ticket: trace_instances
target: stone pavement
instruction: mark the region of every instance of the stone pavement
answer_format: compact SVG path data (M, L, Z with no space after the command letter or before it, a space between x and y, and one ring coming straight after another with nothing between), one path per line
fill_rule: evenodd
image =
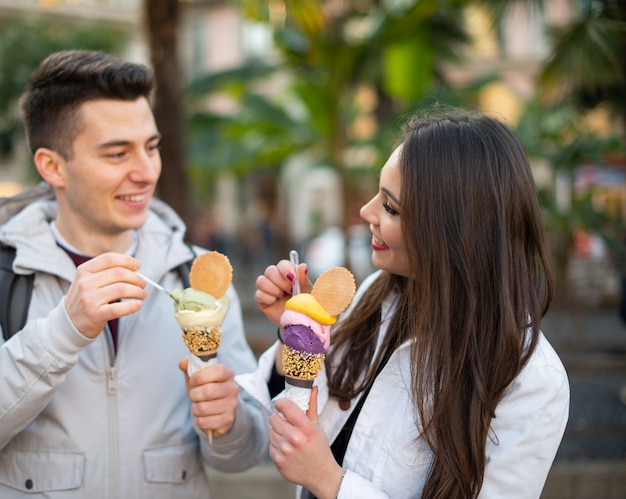
M245 472L232 474L221 473L213 470L209 470L211 499L295 499L295 486L285 481L276 470L272 463L268 462Z
M559 353L568 372L571 392L570 415L565 433L541 499L626 499L626 325L622 324L613 306L579 311L567 315L550 312L544 323L545 333Z

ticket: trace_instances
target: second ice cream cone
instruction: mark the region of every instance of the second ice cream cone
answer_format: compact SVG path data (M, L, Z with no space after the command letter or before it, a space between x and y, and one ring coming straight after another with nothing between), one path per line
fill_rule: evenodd
M285 375L291 378L303 380L314 380L322 369L325 357L325 353L310 353L296 350L287 345L283 345L283 351L282 356Z
M311 293L295 293L285 304L285 308L280 318L280 325L283 329L282 365L285 375L285 396L297 403L302 410L308 410L311 389L314 381L323 368L326 353L330 345L330 327L337 322L337 317L350 303L355 291L355 283L353 275L345 268L335 267L323 273L315 283Z
M297 350L287 345L283 345L282 357L283 361L283 367L285 374L285 393L286 397L294 402L304 411L308 410L311 391L314 380L322 369L325 357L325 353L309 353Z

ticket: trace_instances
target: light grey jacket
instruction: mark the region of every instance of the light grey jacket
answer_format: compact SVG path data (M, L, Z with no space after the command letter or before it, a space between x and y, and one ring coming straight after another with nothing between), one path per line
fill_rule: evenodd
M56 213L55 201L40 201L29 206L0 228L0 241L17 248L14 269L17 273L36 273L27 326L6 342L0 343L0 497L172 499L210 497L207 478L203 472L203 463L228 472L244 470L262 459L267 449L267 433L255 403L240 403L233 430L210 446L205 435L193 425L190 407L178 361L189 354L174 317L172 301L163 293L150 290L139 312L120 319L118 351L115 356L108 330L91 341L73 326L64 307L64 297L75 274L74 262L56 245L48 223ZM166 204L154 199L146 224L140 230L136 258L142 263L141 272L167 289L183 287L175 267L194 256L183 241L184 224ZM227 293L232 303L224 325L218 360L240 373L254 370L256 362L244 336L240 302L232 286Z

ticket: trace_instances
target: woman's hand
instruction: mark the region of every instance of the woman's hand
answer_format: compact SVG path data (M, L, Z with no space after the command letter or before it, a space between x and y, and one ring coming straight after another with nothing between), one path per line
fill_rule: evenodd
M273 322L278 325L280 317L284 309L284 305L287 299L291 297L292 291L292 287L296 277L291 263L287 260L281 260L278 264L267 267L263 275L259 276L256 282L257 290L255 293L255 300L260 310ZM310 292L312 286L306 275L307 271L307 265L303 263L298 266L298 271L300 278L302 292Z
M278 399L275 403L275 407L282 414L273 414L270 419L270 445L269 454L281 475L288 481L301 485L311 492L319 499L336 498L341 481L343 471L340 465L334 459L325 432L318 426L317 411L317 387L313 387L308 411L305 415L296 404L285 398Z

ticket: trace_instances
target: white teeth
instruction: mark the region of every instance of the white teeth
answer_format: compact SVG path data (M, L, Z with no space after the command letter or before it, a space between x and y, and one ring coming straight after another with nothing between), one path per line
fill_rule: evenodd
M144 200L145 199L145 195L129 195L127 196L121 196L119 197L121 200L133 202L139 202Z

